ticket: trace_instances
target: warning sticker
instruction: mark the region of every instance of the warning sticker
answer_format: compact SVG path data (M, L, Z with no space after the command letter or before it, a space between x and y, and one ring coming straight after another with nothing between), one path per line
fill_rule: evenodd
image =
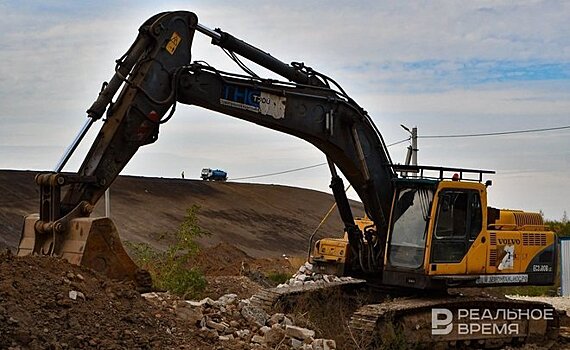
M169 41L166 46L166 50L172 55L176 50L178 46L181 41L181 37L180 36L177 32L173 32L173 33Z
M502 271L503 270L513 269L514 268L515 246L513 245L507 245L503 247L502 259L499 265L498 266L498 270Z

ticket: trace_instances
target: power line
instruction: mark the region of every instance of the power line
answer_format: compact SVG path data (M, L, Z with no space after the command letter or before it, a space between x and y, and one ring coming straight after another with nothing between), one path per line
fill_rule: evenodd
M565 126L553 127L549 128L531 129L511 131L497 132L483 133L467 134L445 135L428 135L418 136L418 138L453 138L476 137L492 136L503 135L518 134L527 133L542 132L560 130L566 129L570 129L570 124Z
M251 176L229 179L232 180L240 180L256 178L265 177L283 174L299 171L317 167L322 166L327 164L327 162L323 162L325 163L321 163L309 166L293 169L279 172L260 175Z
M444 135L420 135L416 137L420 138L428 139L441 138L455 138L478 137L506 135L528 133L543 132L567 129L570 129L570 124L565 126L554 127L548 128L530 129L510 131L484 133L466 134ZM230 180L240 180L258 178L284 174L318 167L323 166L327 164L326 162L319 164L277 172L273 173L237 178ZM390 144L389 143L386 147L397 145L410 140L410 137L398 141Z
M322 166L323 166L329 163L326 162L325 162L313 165L299 168L292 169L278 172L266 174L251 176L236 178L231 178L229 179L233 181L238 180L252 179L255 178L267 177L271 176L284 174L299 171L305 170ZM411 139L409 137L404 139L388 145L385 147L390 147L407 141Z
M412 138L410 137L406 138L401 140L387 145L386 147L390 147L395 145L400 144L404 142L408 141Z

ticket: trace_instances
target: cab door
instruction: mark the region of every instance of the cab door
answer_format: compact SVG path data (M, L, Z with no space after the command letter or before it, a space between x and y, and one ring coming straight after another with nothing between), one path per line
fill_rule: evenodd
M432 271L437 271L436 274L455 274L478 273L482 267L484 272L485 259L480 259L481 265L479 267L479 259L473 259L473 265L466 255L471 247L476 248L479 253L485 255L486 251L484 245L477 240L482 228L482 216L481 199L478 190L468 189L444 188L438 192L437 200L436 217L431 244L430 264L432 265Z
M487 259L488 243L486 235L486 230L483 229L483 223L484 219L483 210L482 199L478 192L474 191L470 193L468 207L469 205L467 221L468 231L468 249L466 259L466 266L467 274L484 274L485 272Z

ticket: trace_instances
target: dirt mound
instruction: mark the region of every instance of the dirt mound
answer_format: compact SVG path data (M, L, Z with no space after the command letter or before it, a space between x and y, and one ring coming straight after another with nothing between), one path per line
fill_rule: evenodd
M181 320L151 305L136 292L131 284L112 282L90 270L71 265L58 259L34 257L17 258L9 254L0 254L0 348L53 349L133 349L183 348L194 349L204 345L200 338L188 331L187 325ZM214 348L216 342L209 339L208 348Z
M206 289L202 294L204 297L219 298L225 294L232 293L237 295L241 298L247 298L256 293L263 287L272 287L278 284L267 277L276 274L291 275L295 270L289 261L283 258L253 258L242 250L228 243L223 242L211 247L200 249L199 252L188 261L188 266L197 268L205 274L208 283Z
M221 242L231 243L253 257L280 257L284 254L290 255L306 255L309 236L335 201L330 194L316 191L285 186L175 179L119 176L111 187L111 217L117 226L121 239L136 242L145 242L159 249L164 249L173 242L171 233L177 229L188 209L193 205L199 205L198 217L200 226L211 235L198 240L202 247L210 247ZM37 172L26 171L0 170L0 247L17 248L25 214L38 212L38 189L33 179ZM343 225L338 214L335 210L320 232L320 236L341 236ZM104 216L104 199L98 203L93 216ZM362 204L352 201L354 215L363 215Z
M294 271L289 261L282 258L256 258L252 257L238 247L228 243L222 242L212 247L204 248L199 251L196 256L189 261L189 265L198 268L205 274L209 276L240 276L248 273L252 271L259 271L265 273L293 273Z
M227 243L222 242L212 247L202 249L189 261L189 265L197 267L208 276L239 276L242 264L255 260L242 250Z
M112 208L111 216L124 240L147 243L157 249L166 249L173 241L175 231L192 205L199 205L198 218L201 228L212 234L199 240L202 250L188 263L205 272L208 285L205 295L216 299L230 292L246 299L267 285L269 274L290 274L296 270L282 255L305 257L309 236L333 203L332 195L316 191L280 186L233 183L216 183L190 180L129 177L120 176L111 188ZM180 315L185 312L167 309L162 305L151 304L139 295L131 284L112 282L90 270L72 265L58 259L31 257L20 258L0 253L0 349L200 349L230 349L231 342L221 342L230 335L212 335L212 329L199 327ZM0 170L0 247L17 248L24 215L38 211L38 191L33 179L36 172ZM262 335L259 328L251 328L245 338L236 333L235 349L267 348L256 342ZM322 229L321 236L339 235L343 226L336 212ZM102 216L104 205L101 200L93 216ZM361 204L353 202L355 215L362 214Z
M213 299L217 299L227 294L235 294L238 298L243 299L248 298L257 293L262 289L260 285L254 282L245 276L206 276L207 284L208 282L206 289L203 294L204 297L209 297Z
M0 254L0 349L223 349L294 349L305 340L319 344L325 341L334 345L334 340L314 339L315 331L294 326L292 319L282 314L271 315L248 299L261 289L245 276L216 276L212 278L211 294L200 301L185 301L168 293L149 293L142 296L135 290L133 284L111 281L89 269L71 265L63 260L46 257L16 257L9 253ZM229 246L221 247L231 254L243 254Z

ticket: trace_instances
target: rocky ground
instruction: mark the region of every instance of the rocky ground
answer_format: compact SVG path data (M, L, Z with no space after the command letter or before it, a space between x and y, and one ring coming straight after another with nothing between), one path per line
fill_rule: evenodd
M293 319L282 313L269 314L261 308L253 304L250 299L239 299L236 294L226 294L215 300L208 298L197 301L189 301L181 300L166 293L149 293L142 296L166 312L173 314L182 319L188 321L188 327L193 328L203 338L223 342L223 349L275 349L330 350L336 349L336 342L331 339L317 338L314 330L301 327L295 325Z
M18 258L8 254L1 254L0 259L0 349L7 349L168 349L211 349L217 346L218 340L205 340L188 327L188 322L177 317L148 302L136 292L131 284L113 282L89 270L74 266L58 259L33 257Z
M334 319L336 324L315 323L307 317L308 310L268 308L259 303L259 296L268 291L259 282L255 282L248 276L263 276L272 271L290 271L291 278L271 291L278 294L287 289L308 288L324 284L360 283L358 280L337 278L313 272L310 264L304 264L298 269L284 263L288 260L254 259L227 244L218 248L227 252L209 261L203 257L214 254L212 250L204 250L195 259L207 264L212 274L207 275L208 286L204 294L209 296L194 301L184 300L167 292L155 292L139 295L132 284L112 281L88 269L71 265L64 261L45 257L15 257L9 252L0 254L0 349L233 349L237 350L260 349L300 349L309 350L358 349L344 328L352 310L342 310L346 305L346 300L339 301L327 296L321 297L309 304L309 310L323 310L323 319L329 322ZM567 348L567 338L565 334L555 343L526 345L521 348L539 350ZM227 262L226 268L239 266L238 271L221 272L219 264L225 259L224 254L240 258ZM556 298L560 303L552 303L558 308L567 309L566 299ZM259 279L267 284L273 281Z
M309 264L304 264L308 237L332 203L331 196L318 192L277 186L225 183L208 183L191 180L120 177L113 193L113 212L123 240L148 243L155 249L164 249L169 243L167 231L175 230L187 208L195 204L201 205L199 215L200 225L212 234L200 243L203 249L187 263L202 270L208 283L205 292L195 301L183 300L166 292L157 292L139 295L131 284L112 281L88 269L70 265L58 259L32 257L18 258L8 253L0 253L0 349L303 349L350 349L359 348L346 326L353 312L366 297L361 295L351 299L325 293L308 300L301 297L286 305L261 305L268 287L277 287L271 294L297 288L317 288L323 284L358 284L356 280L336 278L313 272ZM0 171L0 189L4 196L0 204L0 245L15 251L24 214L37 211L37 195L33 180L34 172ZM523 349L566 349L568 336L564 335L555 343L526 345ZM322 235L334 236L341 225L338 217L333 217L323 229ZM548 298L544 300L561 309L570 311L570 299ZM150 216L147 210L151 204L154 210ZM356 204L355 213L362 209Z
M215 295L230 291L237 293L226 293L216 298L207 297L199 301L183 300L166 292L138 294L131 283L114 282L88 269L71 265L64 261L45 257L16 257L8 252L0 255L0 349L254 349L336 349L335 340L319 338L314 330L295 325L294 317L279 313L268 314L265 310L253 304L249 298L262 288L245 276L209 276L209 289L205 292Z

